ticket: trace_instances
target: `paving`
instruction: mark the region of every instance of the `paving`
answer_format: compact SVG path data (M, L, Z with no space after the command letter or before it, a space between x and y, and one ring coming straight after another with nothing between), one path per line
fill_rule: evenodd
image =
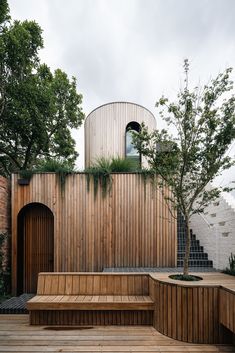
M0 314L23 314L28 313L27 309L26 308L26 302L34 296L36 294L26 294L26 293L17 297L13 297L7 300L0 304Z

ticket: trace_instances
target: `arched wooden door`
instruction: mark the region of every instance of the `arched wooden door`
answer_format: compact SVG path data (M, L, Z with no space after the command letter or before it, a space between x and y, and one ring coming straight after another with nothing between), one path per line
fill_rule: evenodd
M37 287L37 278L39 272L52 272L54 265L54 217L49 208L42 204L38 203L33 203L24 207L20 212L18 216L18 281L18 294L23 293L36 293Z

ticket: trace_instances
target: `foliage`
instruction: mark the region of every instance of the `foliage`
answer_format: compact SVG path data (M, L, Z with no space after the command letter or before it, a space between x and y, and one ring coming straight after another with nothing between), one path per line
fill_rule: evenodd
M235 276L235 256L232 252L229 258L229 269L228 267L222 272Z
M188 264L190 249L190 238L189 219L194 214L202 212L207 205L218 197L221 191L227 191L227 188L215 188L210 190L206 189L207 184L224 170L229 168L235 162L225 154L235 137L235 96L228 93L233 89L233 83L230 79L231 68L227 69L208 84L201 89L197 87L192 90L189 89L188 82L189 63L186 59L184 63L185 79L184 89L179 92L176 102L170 103L166 97L161 97L155 106L163 108L160 114L170 127L175 131L177 136L172 138L166 130L148 132L147 128L142 123L140 134L133 134L133 143L140 153L147 158L150 166L162 179L162 183L166 183L172 191L172 197L166 200L171 204L178 208L185 218L187 229L187 236L186 253L184 261L184 274L188 274Z
M87 188L89 192L90 186L90 179L92 176L94 188L94 197L98 196L97 195L99 183L102 189L102 193L103 197L107 195L107 191L111 189L112 179L110 173L111 173L110 164L110 160L107 159L103 157L97 159L95 163L88 168L84 169L87 176Z
M56 173L58 176L60 183L61 186L64 187L65 181L67 175L72 173L76 171L75 170L73 164L73 163L58 159L46 159L44 160L39 160L41 161L37 163L37 168L34 168L30 170L21 170L20 169L19 174L21 178L30 180L33 174L36 173L43 173L47 172L52 173Z
M46 159L46 160L39 161L41 162L37 165L36 171L39 172L56 172L54 173L64 172L71 173L75 171L74 168L73 163L70 163L66 161L57 159Z
M101 157L96 160L95 163L88 168L85 169L85 173L87 174L87 187L89 191L90 185L90 178L93 177L94 190L94 194L96 198L99 184L102 189L102 196L106 196L107 192L111 190L112 180L111 173L124 172L135 172L135 167L132 161L128 159L123 159L120 157L115 157L109 158Z
M229 264L230 268L229 268L231 272L235 272L235 254L234 256L232 252L229 258Z
M98 190L98 186L100 185L102 189L102 194L104 198L107 194L107 192L111 190L112 180L110 173L111 172L108 172L104 169L99 169L95 167L91 167L85 170L85 171L87 178L87 189L89 192L90 188L90 180L92 176L94 188L94 197L96 198Z
M10 293L10 269L3 266L3 244L8 240L9 236L7 233L0 233L0 297L5 296Z
M33 174L33 171L31 170L20 170L19 174L20 176L20 178L30 180Z
M63 190L65 184L66 176L71 173L75 172L74 166L73 163L67 161L56 159L48 159L41 161L36 170L38 172L53 172L57 174L61 185Z
M38 24L33 21L11 21L7 0L1 0L0 5L0 121L0 174L7 176L13 171L30 169L36 165L39 159L48 158L59 158L74 163L77 156L75 149L75 142L71 135L70 129L79 127L84 117L81 107L82 95L76 92L76 81L74 77L70 80L64 71L57 69L53 74L47 65L40 63L38 52L43 46L42 30Z
M137 171L136 166L131 159L118 157L104 158L106 157L99 157L101 158L97 158L95 162L91 165L91 168L95 168L103 170L105 170L110 173L116 173L121 172L119 173L131 172L135 172Z
M148 180L149 180L154 184L156 180L156 176L157 176L155 171L153 169L143 168L139 170L138 169L138 173L142 178L144 182L145 185L147 181Z
M112 157L110 163L110 168L111 172L115 173L118 172L124 173L125 172L135 172L139 169L138 168L135 161L131 159L127 158L116 157Z

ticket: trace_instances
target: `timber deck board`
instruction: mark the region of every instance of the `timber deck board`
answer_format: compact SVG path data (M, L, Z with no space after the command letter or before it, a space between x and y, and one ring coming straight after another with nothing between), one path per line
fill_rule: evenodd
M227 345L207 345L183 343L167 337L161 334L150 326L132 326L128 327L120 326L93 327L95 328L84 327L81 330L75 327L67 329L63 328L58 330L45 328L44 326L30 326L28 323L28 315L0 315L0 352L8 353L9 352L16 353L51 352L49 353L62 352L80 352L89 352L94 353L101 352L105 353L132 352L140 353L146 352L150 353L157 352L167 353L194 352L235 352L235 347Z

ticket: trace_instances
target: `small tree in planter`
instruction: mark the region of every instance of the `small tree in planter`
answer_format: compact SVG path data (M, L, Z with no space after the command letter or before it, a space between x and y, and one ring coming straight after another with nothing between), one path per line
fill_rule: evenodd
M233 89L233 83L230 79L231 68L226 69L224 73L219 74L216 78L202 88L189 89L188 83L189 62L185 59L184 64L185 80L184 88L177 95L177 102L171 103L163 96L155 105L163 107L160 114L167 123L176 133L175 139L165 130L149 132L143 123L139 134L133 134L133 142L141 154L147 158L149 164L162 179L162 183L167 183L172 191L172 197L166 200L179 209L185 218L186 226L186 244L183 275L187 278L189 271L190 241L190 233L189 222L192 215L203 211L208 204L219 196L221 191L228 191L228 188L221 188L205 189L206 185L224 170L230 168L234 161L225 154L235 137L235 96L228 93Z

